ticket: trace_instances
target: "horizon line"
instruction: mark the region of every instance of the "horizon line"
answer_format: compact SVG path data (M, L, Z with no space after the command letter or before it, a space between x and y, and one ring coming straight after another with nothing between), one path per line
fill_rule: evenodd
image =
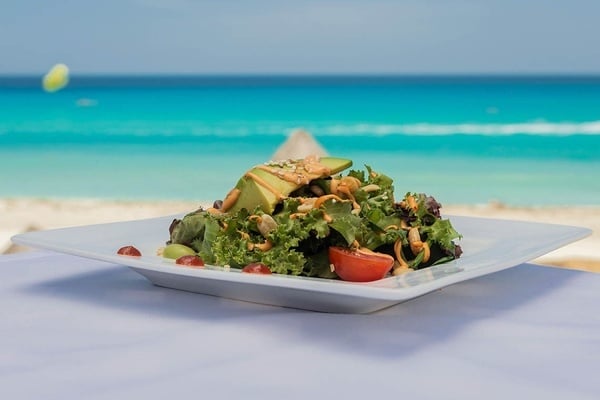
M427 85L441 85L522 84L549 85L576 84L589 84L596 85L600 83L600 73L595 75L515 74L374 74L240 74L73 74L69 77L68 87L75 88L111 87L116 88L156 88L231 87L299 87L333 86L337 87L360 86L368 86ZM43 75L4 75L0 74L0 89L31 89L42 86Z
M596 72L477 72L407 72L399 73L391 72L387 73L369 72L254 72L227 72L223 73L215 72L204 72L200 73L184 72L80 72L70 73L71 77L148 77L205 77L209 78L218 77L232 78L239 77L275 78L302 77L366 77L370 78L405 77L427 78L432 77L509 77L600 77L600 71ZM46 72L35 73L33 72L22 73L18 72L0 72L0 78L19 77L23 78L43 76Z

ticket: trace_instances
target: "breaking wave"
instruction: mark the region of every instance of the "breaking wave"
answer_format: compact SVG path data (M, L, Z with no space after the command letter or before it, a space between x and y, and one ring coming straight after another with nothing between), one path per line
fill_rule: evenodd
M371 124L339 125L327 127L320 133L334 135L361 135L365 134L384 135L451 135L455 134L478 135L488 135L499 136L520 134L535 135L553 135L557 136L580 135L600 135L600 121L578 122L540 122L510 123L471 123L449 124L422 123L408 124Z
M209 137L238 138L258 135L277 136L286 135L297 129L304 129L316 136L389 136L396 135L419 136L470 135L500 136L521 135L543 136L600 135L600 120L579 122L548 122L544 121L500 123L462 123L450 124L428 123L391 124L379 123L340 123L329 121L240 121L234 123L209 123L200 120L172 121L139 120L137 121L89 121L84 124L62 121L38 121L34 122L6 123L0 126L0 136L40 138L51 136L55 138L104 138L182 137Z

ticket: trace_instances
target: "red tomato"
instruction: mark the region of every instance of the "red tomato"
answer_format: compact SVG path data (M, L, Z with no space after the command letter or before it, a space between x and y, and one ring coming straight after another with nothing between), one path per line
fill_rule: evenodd
M130 246L125 246L120 248L117 252L117 254L121 255L138 257L141 256L141 252L136 248L134 246L128 245Z
M204 263L202 259L198 256L194 255L185 255L176 259L175 263L181 265L192 267L203 267Z
M394 263L394 258L386 254L362 250L355 250L339 247L329 247L329 262L334 265L335 272L340 278L346 281L361 282L375 281L386 276L391 269Z
M250 263L241 270L241 271L245 273L266 274L272 274L271 270L265 264L259 263Z

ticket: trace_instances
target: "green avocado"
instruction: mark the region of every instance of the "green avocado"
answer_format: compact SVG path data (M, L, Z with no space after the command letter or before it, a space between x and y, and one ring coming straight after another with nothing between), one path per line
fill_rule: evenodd
M234 203L224 211L232 214L244 208L252 212L258 205L264 213L272 214L275 207L283 198L307 183L305 182L281 178L277 173L290 174L297 168L303 168L304 160L288 160L268 163L263 166L256 166L246 173L237 183L235 187L228 196L238 196ZM311 173L311 180L326 177L340 172L352 166L352 161L348 159L329 157L321 157L317 164L326 167L324 171L318 171Z

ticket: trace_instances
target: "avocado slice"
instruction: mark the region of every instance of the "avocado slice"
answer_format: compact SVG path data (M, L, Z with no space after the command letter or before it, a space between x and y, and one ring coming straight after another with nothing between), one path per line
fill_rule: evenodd
M233 214L243 208L252 211L258 206L265 213L272 214L277 204L295 190L315 179L322 178L338 173L352 166L352 161L348 159L332 157L323 157L319 159L309 158L297 160L288 160L272 162L253 167L240 178L235 187L224 201L227 206L223 211Z

